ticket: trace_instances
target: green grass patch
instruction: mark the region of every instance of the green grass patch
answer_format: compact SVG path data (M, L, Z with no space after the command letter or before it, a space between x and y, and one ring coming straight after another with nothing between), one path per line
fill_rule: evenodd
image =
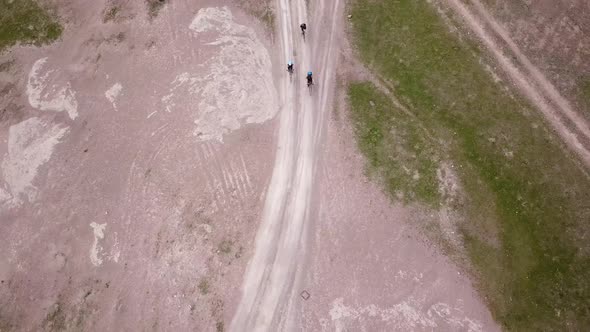
M274 31L275 27L275 22L276 20L274 11L268 0L258 2L254 2L247 0L239 0L238 2L241 7L249 13L260 20L265 26L268 32L272 35Z
M203 295L207 295L210 291L210 287L209 283L207 279L203 278L199 283L198 286L199 292Z
M274 12L268 5L260 14L259 12L259 16L266 26L268 30L272 32L274 30L275 24L275 17Z
M66 315L62 308L62 304L58 302L51 307L44 320L43 323L44 330L49 331L63 331L67 329Z
M153 18L157 17L161 9L165 6L168 1L169 0L146 0L146 4L148 9L148 16L153 19Z
M590 112L590 78L584 78L579 85L579 91L580 89L579 97L582 102L589 110L588 112Z
M10 60L0 63L0 72L7 72L11 69L14 64L14 60Z
M59 22L40 6L36 1L30 0L0 0L0 51L5 49L18 43L39 45L53 41L59 38L63 30Z
M110 21L115 21L118 17L119 14L121 10L121 7L117 5L111 5L106 8L103 14L103 23L106 23Z
M392 102L371 84L352 84L349 88L349 96L357 141L361 150L369 160L367 169L370 176L383 181L384 187L396 198L400 198L407 202L416 200L433 206L438 205L440 198L437 176L438 159L436 150L425 132L418 127L415 119L394 106Z
M233 241L226 239L225 239L219 243L218 248L219 252L223 253L224 254L230 254L232 250L233 246Z
M590 181L577 162L545 125L539 113L518 97L514 99L497 84L481 65L473 44L462 42L452 33L426 0L354 0L349 8L352 14L353 36L363 61L383 78L395 85L396 96L406 104L418 122L434 135L437 141L444 141L450 157L456 166L469 198L465 212L471 222L463 227L467 249L474 266L481 290L488 299L495 318L508 330L581 330L590 325L590 272L589 245L584 238L590 223ZM396 125L392 123L375 124L375 119L387 119L393 108L383 107L376 110L382 114L357 116L358 126L379 129L369 136L358 135L360 145L386 146L396 139ZM492 245L475 225L483 218L497 234L498 245ZM354 102L358 87L353 85L350 90L353 116L362 110L354 110L362 104ZM381 159L373 155L369 155L369 164ZM479 208L490 215L478 216Z
M275 26L275 16L274 12L270 6L266 5L261 9L255 9L251 10L252 15L260 19L263 24L264 24L266 29L272 34L274 30Z

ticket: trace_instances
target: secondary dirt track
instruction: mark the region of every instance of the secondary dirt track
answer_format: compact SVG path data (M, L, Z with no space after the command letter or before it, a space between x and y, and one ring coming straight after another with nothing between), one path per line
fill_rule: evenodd
M518 2L503 0L484 3L484 7L509 34L511 38L534 64L539 68L556 87L562 95L572 102L575 109L586 113L587 121L590 110L590 103L588 91L584 92L590 81L590 49L590 2L573 0L551 1Z
M480 1L476 0L471 1L471 8L458 0L444 0L443 2L452 8L459 16L467 27L474 32L477 37L491 53L501 68L515 85L543 115L556 132L570 149L576 153L586 166L590 167L590 124L584 116L572 107L571 103L563 97L560 93L538 68L534 65L513 40L507 30L497 22Z

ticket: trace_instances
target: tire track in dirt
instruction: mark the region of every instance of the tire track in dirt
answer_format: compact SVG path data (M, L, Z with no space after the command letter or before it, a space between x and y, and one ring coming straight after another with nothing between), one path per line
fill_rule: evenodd
M509 76L523 93L543 114L549 123L569 147L579 155L587 166L590 166L590 150L584 142L590 141L590 128L587 122L572 108L570 104L532 63L520 50L516 44L512 41L507 31L499 24L492 17L478 0L471 1L478 13L473 13L466 5L459 0L445 0L450 6L464 21L467 25L485 45L493 55L502 68ZM503 48L496 41L497 37L508 47L525 71L521 70L506 54ZM575 128L570 128L568 122Z
M306 1L291 2L287 0L278 0L281 46L284 61L295 57L297 74L292 83L287 75L282 76L280 81L281 113L277 152L272 178L267 192L262 222L257 234L255 251L249 264L244 280L242 297L230 326L231 331L293 330L298 312L299 287L304 271L308 224L310 220L313 183L318 146L321 141L321 130L327 107L331 99L334 59L333 33L337 25L329 24L339 12L340 1L321 1L316 4L314 22L326 22L330 25L325 31L329 37L327 42L314 32L319 30L309 30L306 43L301 39L297 28L300 22L308 22ZM308 70L314 71L317 79L319 71L314 68L322 68L320 86L310 93L305 86L304 77ZM312 59L320 59L320 63L312 63ZM292 47L296 44L296 53Z

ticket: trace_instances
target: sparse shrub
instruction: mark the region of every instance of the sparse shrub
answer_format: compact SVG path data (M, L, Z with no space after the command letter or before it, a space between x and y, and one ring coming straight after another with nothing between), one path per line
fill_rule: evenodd
M165 6L168 1L169 0L146 0L146 1L148 8L148 14L150 18L155 18L158 14L161 9Z
M204 295L208 294L210 290L209 287L210 289L209 283L207 279L203 279L199 282L198 287L198 288L201 294Z

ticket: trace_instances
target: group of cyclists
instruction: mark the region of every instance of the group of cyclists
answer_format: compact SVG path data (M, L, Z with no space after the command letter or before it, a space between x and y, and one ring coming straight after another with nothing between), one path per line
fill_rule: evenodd
M313 72L309 71L306 76L307 84L308 87L312 85L313 84L313 80L312 73ZM292 74L294 69L294 65L293 61L288 61L287 66L287 71L291 74ZM302 23L300 26L301 32L303 36L303 38L305 38L305 34L307 26L306 27L306 23Z

